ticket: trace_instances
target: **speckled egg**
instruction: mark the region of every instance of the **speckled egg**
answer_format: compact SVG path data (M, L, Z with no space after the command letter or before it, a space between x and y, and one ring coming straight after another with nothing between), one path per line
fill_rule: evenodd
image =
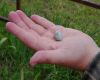
M63 38L63 36L61 32L57 31L56 30L55 35L54 37L56 41L61 41Z

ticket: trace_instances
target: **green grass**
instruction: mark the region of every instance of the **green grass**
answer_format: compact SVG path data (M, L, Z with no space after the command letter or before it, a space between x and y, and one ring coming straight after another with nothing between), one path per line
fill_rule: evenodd
M47 64L41 65L37 65L34 69L30 67L28 63L30 58L33 54L35 51L32 50L28 48L15 37L13 35L6 31L5 26L5 22L4 24L1 20L0 23L0 80L80 80L82 76L82 73L78 71L71 69L65 68L60 66L52 65L45 65ZM42 16L52 21L57 24L76 29L80 30L86 33L92 37L100 47L100 10L98 10L88 7L82 5L66 0L23 0L22 3L22 7L23 11L25 11L28 16L29 16L33 14L37 14ZM7 16L9 12L10 11L15 10L15 3L11 2L11 0L1 0L0 5L0 15ZM95 0L98 1L100 0Z

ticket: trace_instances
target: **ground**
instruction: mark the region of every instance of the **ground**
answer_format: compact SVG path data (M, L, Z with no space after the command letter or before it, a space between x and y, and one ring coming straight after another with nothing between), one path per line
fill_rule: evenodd
M6 30L5 26L5 22L0 21L0 80L80 80L82 76L83 73L82 72L60 66L54 65L45 65L47 64L41 65L37 65L34 69L31 67L30 67L28 62L29 62L30 57L34 54L35 50L32 50L27 47L20 41ZM21 9L29 16L33 14L37 14L46 18L52 21L56 24L66 26L64 27L72 28L80 30L89 35L95 40L99 47L100 45L100 10L84 6L71 1L65 0L22 0L22 7ZM0 15L7 16L8 16L8 13L13 10L15 11L15 5L14 0L1 0L0 5ZM100 2L99 0L96 1L98 1Z

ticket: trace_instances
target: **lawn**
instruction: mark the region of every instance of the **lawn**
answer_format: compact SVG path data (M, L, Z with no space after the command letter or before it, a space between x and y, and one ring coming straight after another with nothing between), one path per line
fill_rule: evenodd
M54 65L46 65L48 64L41 65L37 65L34 69L28 65L30 64L28 63L30 58L33 54L35 51L36 50L32 50L27 47L20 41L6 30L5 27L5 23L1 21L0 22L0 80L80 80L82 76L83 73L82 72L60 66ZM56 24L65 26L66 27L72 28L80 30L89 35L95 40L99 47L100 45L100 10L99 10L81 5L67 0L22 0L22 10L29 16L33 14L37 14L46 18L52 21ZM0 0L0 15L7 16L9 12L13 10L15 11L15 4L13 1L15 0ZM100 2L99 0L95 0L98 1Z

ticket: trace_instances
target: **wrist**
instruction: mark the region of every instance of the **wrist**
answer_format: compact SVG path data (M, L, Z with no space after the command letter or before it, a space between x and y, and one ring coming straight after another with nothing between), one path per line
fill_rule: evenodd
M84 74L84 76L82 80L100 80L100 75L99 77L100 73L100 52L98 52L98 54L94 57L92 61L86 70Z
M92 50L91 54L90 52L90 57L88 57L87 64L85 68L85 69L89 68L87 67L90 66L90 65L94 59L99 53L100 55L100 48L96 48L98 49Z
M93 51L89 53L91 54L87 55L89 56L87 59L87 64L85 68L86 69L89 67L94 60L97 55L100 54L100 48L96 48L98 49L92 50Z
M99 54L100 50L100 48L96 48L94 51L93 49L89 52L88 52L83 61L81 65L80 63L80 69L82 70L86 70L90 65L96 56L97 55Z

